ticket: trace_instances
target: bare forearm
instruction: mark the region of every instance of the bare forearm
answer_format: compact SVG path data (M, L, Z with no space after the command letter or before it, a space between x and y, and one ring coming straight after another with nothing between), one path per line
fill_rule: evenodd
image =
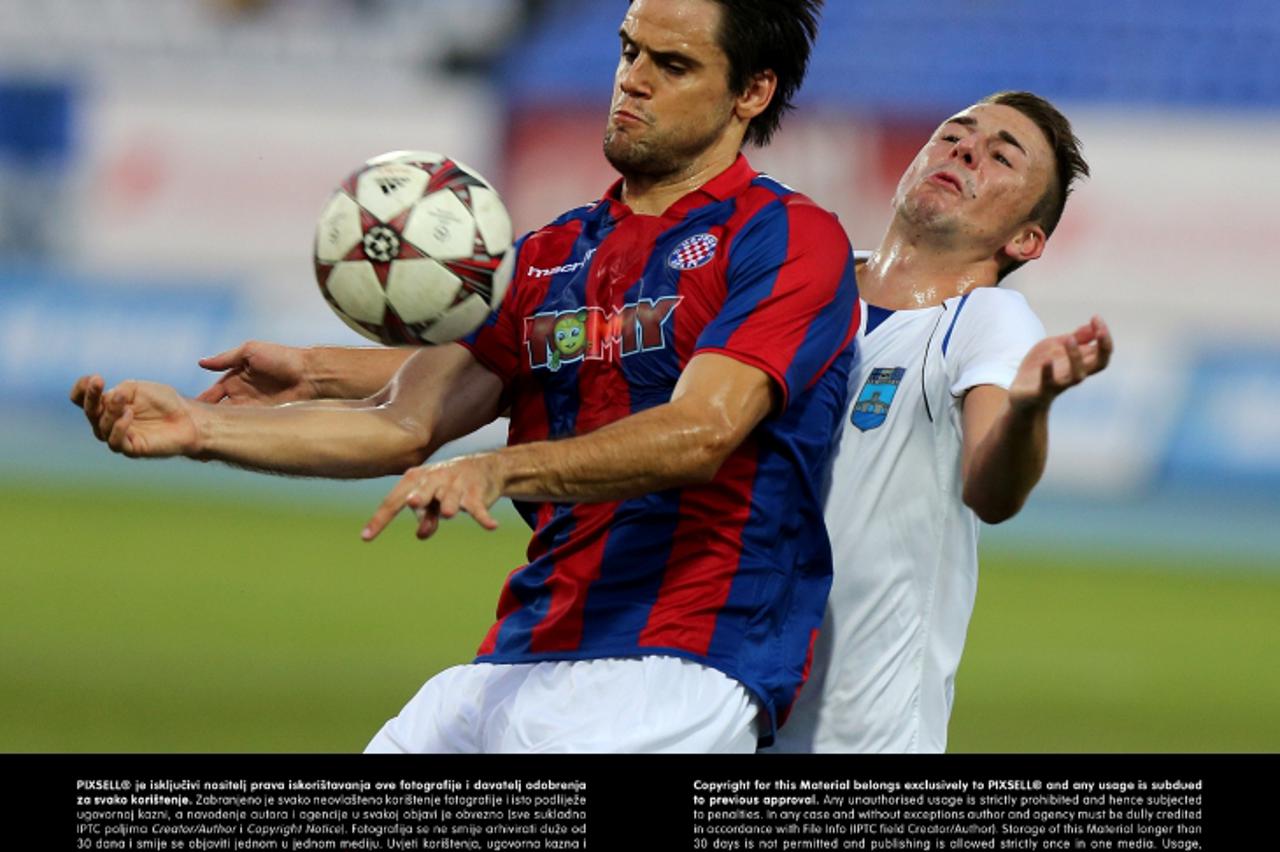
M197 426L198 442L189 455L202 460L215 460L255 470L289 475L337 478L361 478L397 474L427 458L431 449L426 425L412 422L398 422L383 408L341 408L320 404L298 404L273 408L230 408L194 403L193 416Z
M417 350L407 347L396 348L374 347L312 347L302 351L305 377L317 399L356 400L372 397L387 384L404 363Z
M502 495L526 501L603 502L626 499L679 486L713 480L726 458L741 444L777 404L776 391L766 373L714 352L693 357L676 385L670 401L573 438L519 445L408 470L388 495L363 531L365 540L374 539L399 512L409 506L420 512L419 537L431 536L441 518L451 518L459 511L467 511L489 530L497 526L487 509Z
M1048 405L1017 409L1007 404L976 449L964 475L964 500L986 523L999 523L1015 515L1021 508L1044 472L1048 449Z
M509 447L494 453L504 496L522 500L568 502L599 502L625 499L656 491L711 480L728 454L738 444L738 437L726 426L672 403L644 411L582 436L560 441L545 441Z
M963 404L964 457L963 463L964 501L987 523L998 523L1017 514L1044 471L1048 448L1048 421L1050 405L1060 394L1107 367L1113 348L1110 333L1102 319L1096 316L1087 324L1076 329L1073 333L1044 338L1028 351L1007 391L989 384L970 389Z
M719 354L701 354L691 360L681 377L669 402L621 419L589 433L561 441L548 441L509 447L492 455L501 494L515 499L566 502L598 502L618 500L689 484L710 482L730 455L777 404L775 388L766 373Z

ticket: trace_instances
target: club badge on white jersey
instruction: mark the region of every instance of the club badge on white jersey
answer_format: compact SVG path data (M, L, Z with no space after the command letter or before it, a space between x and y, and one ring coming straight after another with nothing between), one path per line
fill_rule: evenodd
M863 385L862 389L852 406L850 422L863 432L880 427L884 422L899 386L906 373L905 367L882 367L873 369Z

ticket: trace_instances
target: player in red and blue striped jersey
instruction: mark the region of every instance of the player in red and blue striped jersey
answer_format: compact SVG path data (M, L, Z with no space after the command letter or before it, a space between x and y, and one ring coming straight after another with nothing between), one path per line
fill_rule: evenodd
M667 403L693 359L712 356L765 375L775 393L770 412L725 458L708 482L660 483L664 489L632 496L634 486L609 482L602 502L572 502L571 490L519 504L535 531L529 563L509 577L500 602L499 618L481 647L479 660L500 662L668 654L704 662L745 683L770 711L787 706L800 683L817 604L825 599L829 558L817 494L847 379L850 331L857 304L851 255L833 216L751 168L741 156L730 168L656 217L637 214L621 201L621 183L596 204L574 212L522 242L513 290L496 316L465 343L478 360L505 380L503 393L512 400L509 446L580 436Z
M82 379L75 392L104 440L126 455L185 455L292 473L353 477L401 471L510 407L510 445L503 450L409 469L363 533L372 539L406 506L418 510L420 537L462 510L491 527L490 505L502 495L515 499L535 529L527 564L511 574L499 601L499 620L483 642L477 662L434 677L370 745L371 751L751 751L785 713L800 686L830 580L831 560L817 496L832 437L843 410L858 304L848 240L832 215L750 167L739 152L745 139L766 143L803 77L819 1L782 5L762 0L633 0L620 30L621 52L604 151L623 178L600 200L534 233L518 245L516 278L499 312L464 344L417 351L382 392L360 403L232 410L181 399L163 387L129 382L100 398L100 379Z

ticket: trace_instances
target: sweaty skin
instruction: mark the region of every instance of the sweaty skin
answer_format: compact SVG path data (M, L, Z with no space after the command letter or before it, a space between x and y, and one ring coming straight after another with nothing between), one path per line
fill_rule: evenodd
M1032 261L1041 255L1047 238L1042 227L1028 217L1053 176L1054 153L1045 135L1027 115L1007 105L983 103L971 107L943 122L903 174L894 197L894 217L877 250L858 272L860 292L866 303L893 310L931 307L979 287L996 285L1003 263ZM985 523L999 523L1017 513L1042 475L1047 457L1049 405L1060 393L1107 367L1114 347L1108 327L1098 316L1072 333L1044 339L1028 353L1010 390L984 384L969 391L963 402L963 451L964 501Z

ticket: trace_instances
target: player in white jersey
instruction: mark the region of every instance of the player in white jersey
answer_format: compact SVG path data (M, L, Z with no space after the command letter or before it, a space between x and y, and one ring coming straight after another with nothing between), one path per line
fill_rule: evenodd
M994 285L1013 268L1038 257L1059 218L1073 179L1088 172L1066 118L1044 100L1027 93L1000 93L945 121L904 174L895 197L893 220L877 251L864 255L857 275L865 306L847 412L832 469L825 509L835 560L835 579L808 682L775 745L776 751L859 752L939 752L945 750L953 686L976 594L978 519L995 524L1016 514L1044 470L1049 405L1058 394L1106 366L1112 347L1109 331L1098 317L1069 335L1045 338L1044 328L1020 294Z

